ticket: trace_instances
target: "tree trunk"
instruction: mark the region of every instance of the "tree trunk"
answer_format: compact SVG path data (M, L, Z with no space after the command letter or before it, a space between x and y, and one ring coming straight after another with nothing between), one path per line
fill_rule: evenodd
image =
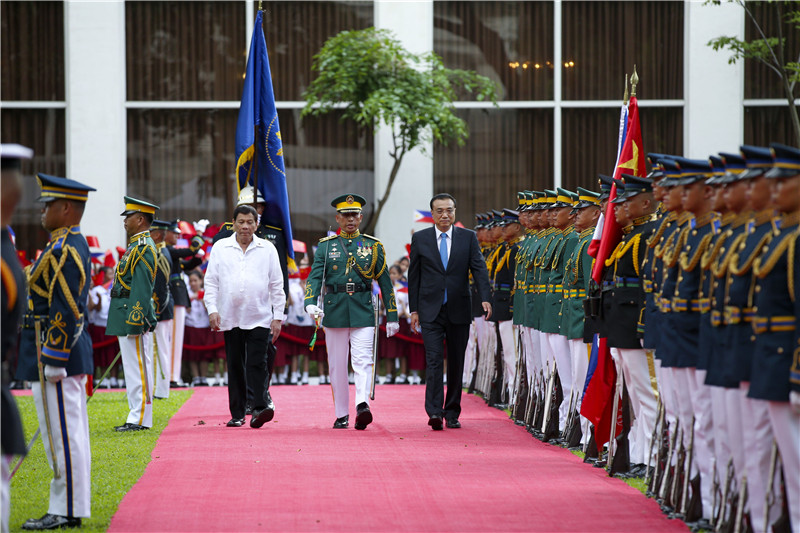
M800 148L800 118L798 115L798 111L793 97L792 90L785 72L782 77L784 82L784 87L786 92L789 105L789 110L795 136L795 146Z
M365 227L364 232L371 235L374 235L376 226L383 208L388 198L394 182L398 173L405 151L394 158L394 162L386 188L382 197L378 201L376 208L372 213Z

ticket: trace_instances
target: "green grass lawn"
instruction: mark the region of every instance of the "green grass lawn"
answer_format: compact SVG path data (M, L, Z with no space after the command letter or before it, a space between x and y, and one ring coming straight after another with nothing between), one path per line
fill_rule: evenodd
M193 392L186 390L172 390L168 400L154 400L154 427L148 431L121 433L113 431L113 427L124 423L128 412L127 398L124 392L97 392L88 405L92 459L92 517L83 521L83 531L105 531L125 494L142 475L159 436L169 420ZM52 471L47 462L40 437L11 482L11 511L9 525L11 531L21 531L22 524L29 518L39 518L48 511L49 483L52 478ZM38 425L32 396L16 397L22 418L27 442L32 436Z

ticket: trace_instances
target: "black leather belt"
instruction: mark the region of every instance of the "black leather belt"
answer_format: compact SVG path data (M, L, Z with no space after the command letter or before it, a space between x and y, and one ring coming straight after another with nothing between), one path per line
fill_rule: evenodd
M34 329L37 321L44 327L49 320L49 315L41 315L25 314L22 318L22 327L29 329Z
M333 293L346 293L351 294L357 292L368 292L372 288L360 283L343 283L345 284L326 285L328 290Z
M128 289L122 288L118 286L113 286L111 293L111 298L128 298L130 295L130 290Z

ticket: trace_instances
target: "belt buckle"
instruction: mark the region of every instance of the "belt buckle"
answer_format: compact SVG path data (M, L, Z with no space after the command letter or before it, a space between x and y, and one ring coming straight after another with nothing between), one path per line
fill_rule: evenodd
M345 291L349 294L351 294L355 292L355 283L351 282L349 282L345 284Z

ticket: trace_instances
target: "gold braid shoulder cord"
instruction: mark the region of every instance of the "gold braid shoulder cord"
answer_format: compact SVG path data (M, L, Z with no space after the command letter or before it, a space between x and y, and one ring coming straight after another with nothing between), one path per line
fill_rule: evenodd
M794 281L793 276L794 264L794 256L796 245L796 240L799 234L796 230L781 239L781 240L766 260L762 263L761 258L756 259L753 265L753 271L756 277L763 279L770 273L785 252L787 253L787 283L790 298L793 303L795 299L794 292Z
M700 261L704 252L708 247L713 237L713 233L709 233L702 237L702 238L698 245L697 249L691 257L689 255L686 251L682 251L679 258L680 268L684 271L688 272L694 270L694 269Z
M717 240L705 250L701 259L701 267L704 271L710 269L711 263L716 260L721 251L724 247L724 245L727 240L733 233L733 229L727 229L727 230L719 234Z
M672 268L677 264L680 255L684 247L689 234L690 229L688 226L680 230L679 234L672 248L664 251L663 256L663 262L668 268Z

